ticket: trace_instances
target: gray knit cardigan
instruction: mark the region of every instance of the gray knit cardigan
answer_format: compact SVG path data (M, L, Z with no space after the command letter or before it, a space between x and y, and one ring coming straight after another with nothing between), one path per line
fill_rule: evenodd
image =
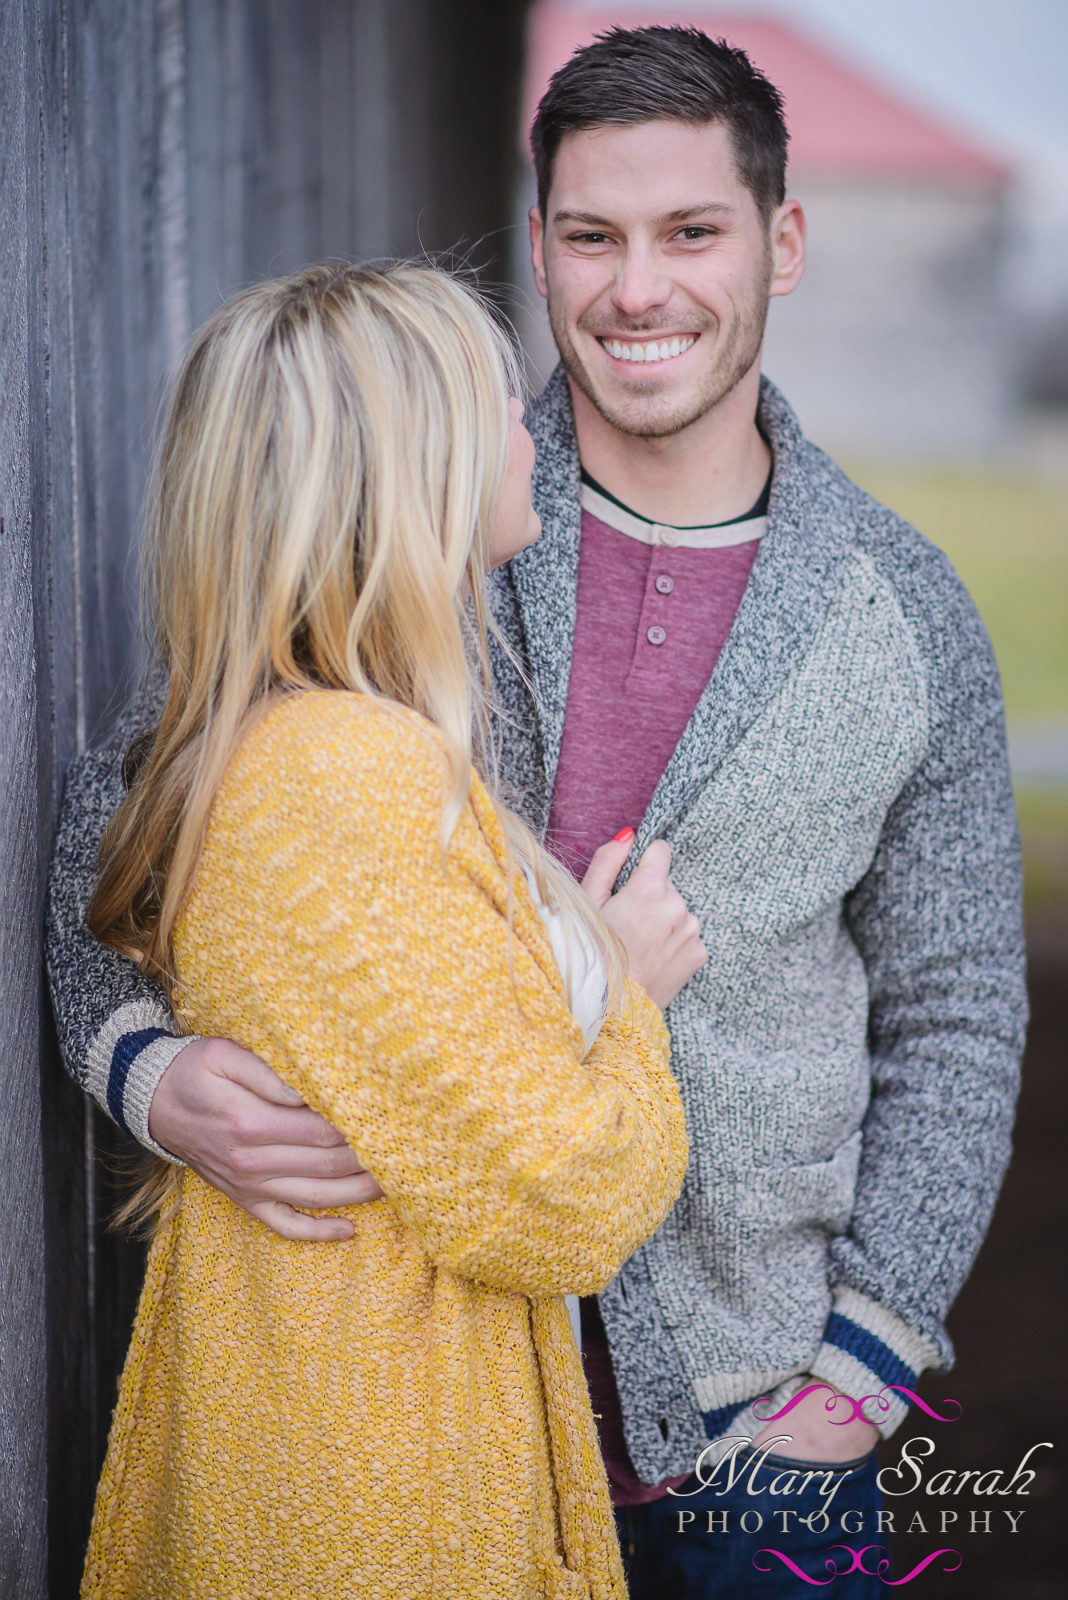
M767 531L724 652L649 805L630 861L655 837L672 843L674 880L701 922L709 962L666 1010L692 1144L691 1166L675 1212L600 1298L633 1461L647 1482L688 1471L710 1438L751 1430L757 1396L782 1403L810 1372L857 1397L882 1393L878 1421L886 1434L902 1419L918 1371L952 1358L942 1321L980 1246L1006 1164L1025 1019L1019 853L996 667L981 623L947 560L907 524L864 494L804 438L782 396L764 381L759 416L775 460ZM95 944L83 924L98 836L121 793L121 745L158 702L158 686L128 715L108 750L87 753L70 773L51 882L47 952L52 991L67 1068L108 1112L147 1144L150 1094L180 1045L163 997L130 963ZM535 502L543 523L542 539L494 578L494 608L512 655L495 650L506 796L543 832L560 748L571 658L580 531L579 469L567 384L559 369L528 415L536 445Z

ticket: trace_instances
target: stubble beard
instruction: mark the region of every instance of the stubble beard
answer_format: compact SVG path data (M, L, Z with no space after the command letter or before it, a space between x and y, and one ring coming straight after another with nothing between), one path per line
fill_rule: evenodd
M726 398L759 360L767 316L771 270L770 251L752 298L733 323L711 370L707 372L696 393L691 393L673 405L643 385L635 385L631 404L620 406L599 395L569 335L566 323L550 292L547 303L550 325L564 369L603 419L621 433L635 437L660 438L677 434L704 416ZM720 325L713 319L700 332L702 338L713 336ZM630 329L633 338L657 333L657 328ZM677 323L671 323L672 330L677 332Z

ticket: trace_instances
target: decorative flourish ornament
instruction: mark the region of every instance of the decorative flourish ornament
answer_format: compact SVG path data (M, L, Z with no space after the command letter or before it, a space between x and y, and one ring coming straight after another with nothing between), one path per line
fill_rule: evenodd
M786 1416L809 1394L825 1391L832 1397L825 1402L824 1408L830 1415L842 1401L850 1409L848 1415L838 1418L828 1415L832 1425L842 1426L856 1420L872 1423L872 1418L862 1409L870 1401L874 1401L879 1412L889 1411L892 1402L886 1396L892 1392L906 1398L934 1420L947 1422L959 1419L963 1409L958 1401L949 1398L941 1403L957 1407L955 1414L944 1416L934 1411L922 1398L909 1388L895 1384L887 1385L877 1393L864 1396L858 1401L834 1389L827 1383L814 1383L799 1391L787 1404L774 1414L767 1416L760 1415L758 1407L769 1402L769 1397L762 1397L753 1405L754 1414L761 1425L776 1421Z
M837 1577L859 1572L879 1579L885 1586L899 1586L910 1582L941 1556L956 1557L956 1565L944 1565L943 1570L948 1573L956 1572L962 1564L960 1553L948 1548L940 1549L929 1554L908 1573L895 1580L883 1575L891 1570L889 1557L886 1553L877 1562L874 1571L865 1566L863 1558L870 1551L885 1551L887 1547L873 1544L857 1550L845 1545L832 1545L830 1550L843 1550L852 1557L852 1566L839 1568L831 1556L824 1562L830 1577L819 1579L807 1574L789 1557L780 1551L768 1548L757 1551L753 1557L753 1567L760 1572L771 1572L771 1566L760 1566L757 1557L763 1554L776 1557L808 1586L826 1586L834 1582Z

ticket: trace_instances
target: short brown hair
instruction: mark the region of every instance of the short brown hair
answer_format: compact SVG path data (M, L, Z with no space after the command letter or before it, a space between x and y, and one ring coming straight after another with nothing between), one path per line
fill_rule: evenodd
M628 125L671 119L693 124L722 123L730 130L740 179L752 195L764 222L784 199L788 134L784 118L782 95L741 49L712 39L695 27L653 26L631 29L615 27L598 35L592 43L579 49L554 73L537 109L530 134L537 181L538 205L544 219L555 158L562 139L569 133L607 124Z

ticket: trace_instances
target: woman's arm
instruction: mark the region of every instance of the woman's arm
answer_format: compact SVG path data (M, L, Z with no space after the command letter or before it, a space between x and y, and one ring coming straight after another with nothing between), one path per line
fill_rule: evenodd
M325 694L292 701L272 714L237 756L216 810L200 891L193 896L179 962L221 998L206 1023L257 1050L345 1135L400 1216L440 1265L495 1286L535 1294L598 1290L663 1219L677 1195L685 1166L686 1142L681 1104L667 1065L667 1039L658 1011L633 987L627 1015L607 1023L586 1064L542 922L519 881L514 931L509 933L497 823L483 794L463 815L444 860L437 839L445 783L442 751L410 721L388 715L349 695Z

